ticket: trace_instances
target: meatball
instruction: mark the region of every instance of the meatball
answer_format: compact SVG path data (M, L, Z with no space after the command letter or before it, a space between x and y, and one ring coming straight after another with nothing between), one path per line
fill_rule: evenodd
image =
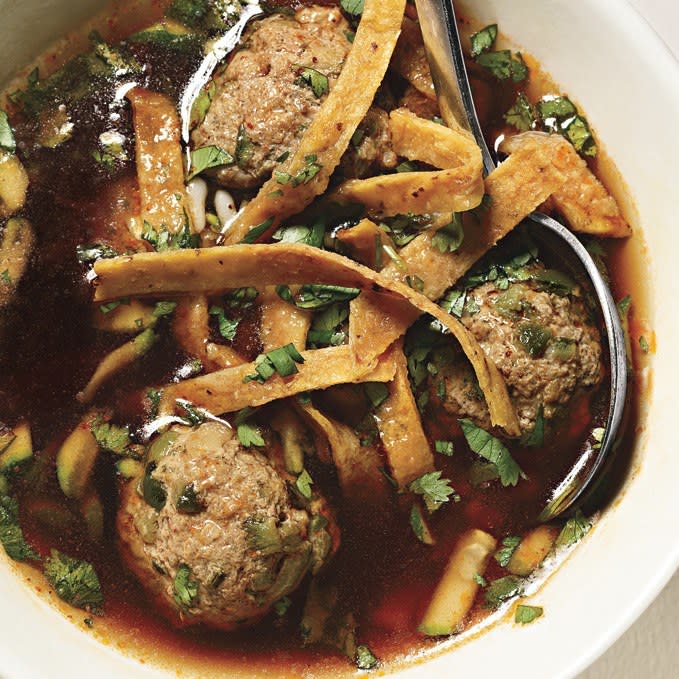
M243 45L233 56L224 70L214 77L215 93L205 119L192 133L192 143L198 147L215 145L233 154L237 162L218 171L217 178L220 183L231 188L255 188L265 181L282 158L296 150L303 131L307 128L326 96L322 87L315 92L308 81L314 74L303 69L311 69L327 77L330 87L339 74L350 49L350 27L337 7L310 6L298 10L294 15L275 14L253 23L244 36Z
M524 280L510 283L506 289L500 289L495 282L487 282L467 291L467 300L461 320L505 378L511 400L516 409L523 434L532 431L541 412L546 420L553 419L570 400L577 389L595 387L602 379L600 335L583 300L579 288L559 287L565 280L562 275L533 264ZM482 427L490 428L490 418L486 404L471 367L465 360L439 358L439 376L445 383L445 394L442 399L443 407L456 417L469 417ZM550 277L555 277L556 285L550 285Z
M242 447L229 426L218 422L209 422L182 433L169 431L150 449L145 474L142 480L129 482L124 490L117 521L121 552L127 564L166 616L178 627L200 623L227 630L256 621L266 613L274 602L295 589L309 571L316 571L331 554L333 545L327 518L311 509L299 509L292 506L284 479L262 453Z

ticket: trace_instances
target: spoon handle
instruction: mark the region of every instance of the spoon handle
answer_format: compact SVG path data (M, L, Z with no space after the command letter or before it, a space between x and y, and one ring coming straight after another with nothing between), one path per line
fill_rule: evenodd
M496 167L487 145L478 119L470 86L453 5L451 0L416 0L416 4L425 46L443 120L450 126L452 118L472 133L482 153L485 174L489 174Z

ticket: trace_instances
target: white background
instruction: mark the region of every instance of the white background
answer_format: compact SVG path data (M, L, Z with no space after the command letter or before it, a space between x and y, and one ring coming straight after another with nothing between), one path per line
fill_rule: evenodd
M674 679L679 677L679 625L676 620L679 613L679 572L652 605L616 644L587 670L580 675L579 679ZM641 13L679 59L679 0L628 0Z

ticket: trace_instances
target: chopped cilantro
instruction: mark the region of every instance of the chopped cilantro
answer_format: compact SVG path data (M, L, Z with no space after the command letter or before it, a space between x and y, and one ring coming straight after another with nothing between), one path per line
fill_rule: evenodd
M488 585L488 581L481 575L478 573L474 573L473 578L476 583L477 584L482 587L486 587Z
M258 295L257 289L253 287L244 287L234 289L223 295L223 299L226 305L231 308L246 309L252 307Z
M583 538L592 527L591 522L578 510L574 516L568 519L557 538L555 542L555 548L568 547L574 544Z
M417 172L419 168L415 162L411 161L403 161L396 166L395 171L398 173L413 172Z
M199 583L195 580L191 580L191 570L189 566L185 564L181 564L177 569L174 580L173 585L174 600L180 608L190 608L198 603L199 593Z
M464 231L460 213L454 213L450 222L436 231L431 241L433 246L442 253L457 251L462 244L464 239Z
M643 336L643 335L639 337L639 345L641 350L645 353L649 353L650 349L650 346L648 341L645 336Z
M543 608L539 607L522 604L517 606L515 614L515 622L522 624L529 624L543 615Z
M94 262L99 259L106 258L112 258L118 256L118 252L110 246L105 244L95 244L91 245L78 245L76 248L76 254L79 262L85 264Z
M496 551L494 558L501 567L505 567L510 563L511 558L521 541L521 538L517 536L510 536L502 539L502 547Z
M209 315L215 316L218 321L219 330L222 337L230 342L235 338L238 326L241 321L226 318L225 313L223 308L214 304L209 310Z
M0 109L0 149L12 154L16 151L16 143L12 128L7 114L4 110Z
M185 249L197 247L200 241L199 235L191 232L189 222L187 217L183 230L176 233L172 234L164 228L157 230L148 222L144 221L141 238L149 243L158 251L164 251L176 249Z
M459 421L464 435L472 451L496 465L502 486L516 486L520 478L527 478L524 473L501 441L477 426L470 419L460 419Z
M520 93L515 103L507 112L504 116L505 122L520 131L527 131L533 129L537 122L535 110L530 102L524 93Z
M406 284L412 289L420 293L424 292L425 285L423 279L416 275L406 275L405 280Z
M277 294L283 299L302 309L318 309L326 307L337 302L344 302L349 301L357 297L361 293L360 289L331 285L311 284L301 286L300 290L293 296L288 286L277 286Z
M254 446L261 447L265 446L265 441L260 432L259 428L255 425L245 421L237 424L237 435L240 442L244 447L250 447Z
M274 223L274 217L270 217L262 223L251 228L248 232L239 243L243 244L251 244L256 242L258 238L264 234Z
M375 668L379 665L379 661L375 655L372 652L368 646L363 645L359 645L356 650L355 660L357 668L361 670L371 670ZM342 0L343 4L351 0ZM363 0L360 0L360 4L363 5Z
M501 51L485 52L476 57L476 62L480 65L488 70L498 79L503 80L511 79L515 83L525 80L528 75L528 69L520 53L513 57L509 50L499 50Z
M287 377L299 372L295 363L304 363L304 359L291 342L289 344L259 355L255 360L255 373L245 377L243 382L257 381L262 383L277 373L282 377Z
M12 278L10 274L8 269L6 269L1 272L0 273L0 279L3 283L7 285L11 285L12 283Z
M152 388L147 390L146 395L150 403L150 407L149 414L152 420L157 416L161 398L162 396L162 391L154 388Z
M18 561L39 560L40 558L36 551L26 542L22 529L19 522L19 511L18 502L13 498L5 494L0 494L0 541L9 557Z
M340 330L341 325L348 319L349 313L348 305L345 303L336 303L331 305L314 315L310 330L307 335L307 343L310 348L319 348L327 346L338 346L344 343L346 337L346 333Z
M210 107L216 91L216 84L213 80L208 85L204 87L194 101L192 106L190 118L190 128L192 129L201 124L204 120Z
M464 310L467 296L467 292L463 290L450 289L438 303L446 312L458 318L461 318Z
M94 568L90 563L70 557L52 548L50 557L45 561L44 568L45 577L60 598L73 606L87 610L99 610L103 603L103 596L99 580Z
M242 168L250 161L254 153L254 145L248 136L246 128L244 124L241 124L237 134L235 152L235 160L238 166Z
M365 0L340 0L340 4L342 8L349 14L356 16L360 16L363 12L364 8Z
M486 607L495 609L499 607L502 603L520 595L523 591L523 583L521 579L515 576L510 575L495 580L490 583L485 590L484 595Z
M232 164L234 160L232 155L226 151L214 145L210 145L192 150L190 155L191 161L191 171L186 180L189 181L206 170L213 168Z
M497 24L492 24L485 27L479 31L471 35L470 39L471 45L470 57L475 58L485 52L490 50L493 46L497 37L498 31Z
M313 68L297 65L292 66L299 74L297 81L297 84L304 85L310 87L316 97L319 98L328 93L329 89L329 81L327 76Z
M435 452L439 453L449 457L453 456L454 452L454 445L452 441L446 440L435 440Z
M325 222L322 220L318 220L310 226L303 225L287 226L279 228L272 236L272 239L278 241L285 243L299 243L309 245L313 247L322 248L325 234Z
M274 176L278 184L283 185L290 184L294 187L308 183L322 170L322 165L318 163L316 154L310 154L305 157L305 166L294 176L286 172L278 170L274 171Z
M120 426L106 422L101 417L97 417L90 423L90 429L93 435L101 449L119 455L125 455L128 451L130 444L130 436L129 427L125 426Z
M195 426L204 422L208 419L209 413L205 410L196 406L186 399L176 399L176 404L184 410L184 418L190 426Z
M373 408L378 408L389 396L389 390L386 384L378 382L368 382L364 383L364 390Z
M424 474L410 483L408 487L411 492L421 495L429 512L433 512L439 508L442 504L449 501L449 496L453 496L454 501L459 498L454 489L449 485L450 481L441 477L441 471L435 471Z
M172 314L175 310L177 306L177 303L172 301L160 301L155 304L152 314L154 318L160 318Z
M577 109L568 97L548 95L539 101L536 106L538 116L547 131L560 134L569 140L580 154L584 156L594 157L597 153L596 143L586 119L578 113Z
M312 495L312 490L313 480L305 468L297 478L295 482L295 486L302 496L307 499L311 499Z
M413 531L418 540L424 544L433 545L434 543L433 537L420 508L417 504L414 504L411 509L410 516L410 524Z

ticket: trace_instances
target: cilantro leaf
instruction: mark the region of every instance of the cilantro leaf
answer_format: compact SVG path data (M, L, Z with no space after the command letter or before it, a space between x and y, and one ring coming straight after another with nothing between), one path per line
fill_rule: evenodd
M411 492L421 495L429 512L433 512L439 508L442 504L449 501L449 496L453 496L454 499L459 498L454 489L449 485L450 481L441 477L441 471L435 471L424 474L410 483L408 487Z
M520 54L514 57L509 50L499 50L501 51L485 52L479 55L476 59L477 63L491 72L494 76L500 80L505 80L510 79L515 83L526 79L528 75L528 69Z
M90 423L90 429L93 435L101 449L119 455L125 455L128 451L130 444L130 436L129 427L116 425L103 421L102 417L97 417Z
M517 536L510 536L502 539L502 547L496 551L494 558L501 567L506 567L509 563L514 552L517 548L521 541L521 538Z
M284 243L299 243L309 245L313 247L322 248L325 234L325 222L322 220L317 220L312 226L300 225L282 227L274 232L271 239Z
M568 547L574 544L583 538L592 527L592 523L578 510L574 516L568 519L557 538L555 542L555 548Z
M379 661L367 645L359 645L356 649L356 654L355 659L357 668L361 670L370 670L375 668L379 665Z
M348 13L354 16L360 16L363 12L364 8L365 0L340 0L340 4L342 8Z
M283 185L290 184L294 187L308 183L322 170L322 165L318 163L316 154L310 154L305 157L305 166L294 176L286 172L278 170L274 171L274 176L278 184Z
M254 153L254 145L248 136L246 128L244 124L241 124L237 134L235 152L235 160L238 166L242 168L245 166L252 157Z
M297 489L304 498L308 499L312 499L312 490L313 480L305 468L295 481L295 485Z
M311 327L307 335L307 344L312 348L320 348L326 346L337 346L343 344L346 338L346 333L340 330L341 325L348 319L349 313L348 305L344 303L335 303L314 315Z
M515 614L515 622L522 624L529 624L543 615L543 609L544 608L521 604L517 606Z
M310 87L316 97L320 98L329 92L329 81L327 76L315 69L309 67L294 65L293 68L300 74L296 82L301 85L305 85Z
M281 298L293 304L299 308L306 309L319 309L338 302L344 302L349 301L357 297L361 291L360 289L333 285L313 284L302 285L297 294L292 295L288 286L277 286L277 292Z
M39 560L40 556L37 553L26 541L21 527L19 521L19 510L17 500L4 494L0 496L0 541L9 557L17 561Z
M231 342L235 337L240 321L226 318L225 313L223 308L214 304L209 310L209 315L215 316L218 321L219 330L222 337Z
M477 426L470 419L460 419L459 421L464 435L472 451L496 465L503 486L516 486L520 478L527 478L502 442L484 430Z
M192 150L190 156L192 169L186 180L189 181L206 170L213 168L232 164L234 160L233 156L225 150L213 145L202 147Z
M98 610L103 603L103 596L100 583L94 568L90 563L70 557L52 548L51 555L44 564L44 573L47 580L60 598L73 606L87 610Z
M189 566L181 563L176 572L173 584L173 596L175 601L180 608L190 608L198 603L199 596L199 583L195 580L191 580L191 570Z
M13 131L7 114L4 110L0 109L0 149L12 154L16 151L16 143Z
M175 310L177 306L177 303L172 301L160 301L155 304L152 314L154 318L160 318L172 314Z
M435 451L446 456L451 457L454 452L454 445L452 441L444 440L435 440Z
M251 228L245 236L240 241L241 244L251 244L256 242L258 238L264 234L274 223L274 218L270 217L262 223Z
M595 157L597 153L596 143L586 119L578 113L577 109L568 97L547 95L536 104L538 117L547 131L560 134L570 141L578 153L584 156Z
M470 39L471 43L470 57L474 58L491 49L495 42L498 32L497 24L492 24L485 27L479 31L471 35Z
M386 384L379 382L368 382L364 383L364 390L373 408L378 408L389 396L390 392Z
M432 245L442 253L457 251L464 241L464 231L460 213L454 213L450 222L436 231L432 239Z
M106 244L94 244L90 245L78 245L76 248L76 255L79 262L83 264L92 263L99 259L106 258L112 258L118 256L118 252L110 246Z
M503 602L522 594L523 590L523 582L519 577L509 575L495 580L490 583L485 590L484 595L486 607L494 609L498 608Z
M257 426L247 422L242 422L237 424L237 435L240 442L244 447L250 447L254 446L261 447L265 446L265 441L261 434L259 429Z
M413 531L418 540L424 544L431 545L435 543L432 535L420 508L417 504L414 504L411 509L410 516L410 524Z
M533 129L537 122L535 110L530 102L524 93L520 93L515 103L507 112L504 116L505 123L513 126L520 131L527 131Z
M259 355L255 360L255 373L247 376L242 380L245 383L252 381L264 382L276 373L283 377L287 377L299 372L295 363L304 363L304 359L291 342L289 344Z

